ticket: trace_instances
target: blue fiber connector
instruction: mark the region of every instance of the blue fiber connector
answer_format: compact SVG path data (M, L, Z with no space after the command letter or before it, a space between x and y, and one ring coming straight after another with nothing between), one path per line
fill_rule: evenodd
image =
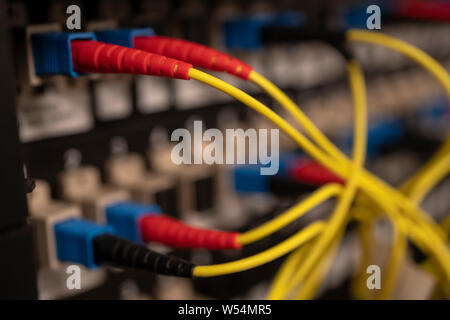
M269 193L269 180L270 176L266 175L261 175L260 172L261 165L239 165L234 168L232 174L233 172L234 187L237 192L242 193Z
M95 262L93 248L93 239L98 236L104 234L114 234L114 227L107 225L101 225L86 220L74 218L55 224L54 228L57 251L57 256L60 261L72 262L82 264L89 268L95 268L98 266Z
M31 38L33 55L36 75L40 76L61 75L68 75L76 78L79 74L74 70L72 61L71 40L95 40L97 39L94 33L67 33L49 32L51 33L33 34Z
M369 124L367 136L367 157L370 158L374 157L378 155L383 145L397 141L401 140L405 136L406 130L405 125L400 118L394 118L390 119L382 119L376 122ZM344 150L351 150L353 143L353 133L349 132L343 139L344 143L342 144Z
M261 175L261 168L265 166L259 164L254 164L250 165L243 165L235 166L232 171L235 191L242 193L266 193L270 192L269 187L269 181L272 176L268 175ZM279 160L279 168L277 176L283 175L288 171L292 164L300 159L302 155L297 152L291 152L280 155Z
M118 29L98 31L95 32L97 37L99 41L107 43L112 44L133 48L134 46L134 38L141 36L152 36L155 34L152 28L136 28L134 29Z
M106 218L109 225L113 226L115 230L115 234L130 241L138 242L142 242L142 239L140 229L140 218L147 215L156 214L161 214L161 208L156 205L150 205L140 204L128 201L112 204L106 208Z
M226 21L224 27L225 44L228 49L240 49L247 50L258 49L262 47L261 36L261 31L263 27L276 26L297 27L303 25L306 19L303 13L296 11L285 11L287 12L275 13L262 13L242 16Z

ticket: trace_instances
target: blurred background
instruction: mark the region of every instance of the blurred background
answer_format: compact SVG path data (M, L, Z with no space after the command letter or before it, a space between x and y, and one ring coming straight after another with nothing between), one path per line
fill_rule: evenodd
M367 29L367 6L377 4L381 10L381 31L406 41L424 50L450 70L450 3L443 1L375 1L258 1L166 0L2 1L0 16L2 74L1 95L4 130L2 138L8 151L3 158L2 167L10 169L1 189L14 192L23 188L14 175L24 170L27 177L34 179L36 187L28 197L28 205L20 204L20 196L9 197L10 208L0 215L0 270L21 269L22 287L16 289L24 296L46 299L197 299L257 299L264 298L275 273L284 258L246 272L221 277L191 280L160 276L129 270L109 269L83 270L82 290L74 292L66 289L66 264L51 264L35 252L42 235L25 225L26 218L47 210L97 210L125 192L138 202L159 204L166 213L197 226L227 230L243 231L267 221L311 192L316 186L314 181L297 181L297 185L288 187L281 177L277 184L255 173L255 166L203 165L177 167L170 163L170 133L177 128L192 128L193 120L200 120L209 128L275 128L271 124L244 106L221 93L193 81L178 81L155 77L119 75L97 75L74 78L63 77L39 78L34 75L29 41L33 33L58 30L66 32L67 6L77 4L81 9L82 31L95 31L123 27L152 27L156 34L185 39L208 45L238 57L285 90L320 129L348 154L352 144L352 106L344 60L338 51L322 41L288 39L270 32L278 27L304 28L310 32L334 32L354 28ZM369 44L352 43L350 49L361 64L366 76L370 123L367 168L391 184L398 185L416 171L445 140L450 119L449 104L442 88L428 73L406 58L390 50ZM151 245L159 251L171 253L199 264L220 263L251 255L280 242L311 221L329 215L335 201L329 200L285 229L240 251L175 250L161 246ZM318 299L352 299L350 284L361 256L354 225L350 224L333 265L319 291ZM425 257L411 245L395 293L395 298L432 298L435 281L418 265ZM450 181L447 177L425 200L422 207L439 222L450 212ZM389 223L376 225L375 261L385 262L391 235ZM221 78L250 93L278 112L286 116L283 110L253 85L222 74ZM287 157L309 160L287 137L280 133L281 164ZM0 287L0 296L8 296L9 292ZM17 116L18 128L10 128Z

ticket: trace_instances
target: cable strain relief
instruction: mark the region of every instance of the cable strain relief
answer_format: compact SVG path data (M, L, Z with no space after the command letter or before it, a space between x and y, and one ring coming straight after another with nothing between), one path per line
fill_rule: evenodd
M145 242L157 242L174 247L185 248L201 248L214 250L219 249L239 249L242 247L238 242L239 233L231 232L226 232L215 230L209 230L188 226L173 218L162 215L156 216L146 216L141 219L141 231L142 237Z
M308 159L302 159L290 167L288 175L291 177L300 181L314 185L323 185L327 183L337 183L345 185L345 181L318 163L312 160Z
M71 42L72 52L72 58L74 69L78 71L102 73L115 73L138 74L159 76L163 76L187 80L189 77L188 73L192 65L181 61L156 54L149 53L144 51L95 41L82 41L76 40Z
M134 45L136 49L138 49L157 54L163 55L190 63L196 67L198 67L220 72L225 71L246 80L248 80L249 75L253 68L241 61L217 50L197 43L179 39L161 36L154 36L150 37L136 37L134 40Z
M228 63L226 69L227 72L244 80L248 80L250 74L253 69L251 66L235 58L231 58Z
M195 265L179 258L161 254L149 249L143 245L139 245L111 234L103 234L93 238L93 245L94 257L97 264L107 264L119 267L126 267L140 269L166 275L182 277L192 277Z
M175 67L174 72L174 78L180 79L183 80L188 80L190 79L189 74L189 70L193 68L193 66L192 64L181 61L178 61Z

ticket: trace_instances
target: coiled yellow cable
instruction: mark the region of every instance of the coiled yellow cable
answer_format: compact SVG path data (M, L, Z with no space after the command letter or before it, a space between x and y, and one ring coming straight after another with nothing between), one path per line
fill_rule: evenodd
M442 242L443 235L432 220L408 198L387 184L367 172L362 172L360 186L371 200L376 202L390 217L395 223L396 228L401 225L403 230L396 229L396 240L392 251L391 266L387 269L392 271L392 276L388 276L384 286L391 288L396 273L405 247L404 235L406 231L412 239L425 251L433 254L440 264L448 279L450 279L450 257L447 246ZM237 89L215 78L191 68L190 77L214 87L230 95L264 115L271 120L283 130L313 157L328 168L344 178L354 175L353 165L312 123L289 98L264 78L254 72L250 75L251 80L258 84L275 98L305 126L309 135L324 149L319 149L306 138L275 113L256 100ZM210 276L245 270L249 265L265 263L279 256L273 252L282 252L286 253L294 248L287 250L286 243L293 245L290 241L296 236L300 237L301 232L277 246L252 257L229 263L215 266L199 266L194 269L194 276ZM276 219L241 236L238 240L243 244L258 240L279 229L305 213L320 202L317 194L313 194L311 198L306 199L306 204L300 203ZM432 72L444 86L449 94L450 78L443 68L431 58L417 49L411 50L411 45L404 46L401 41L385 42L387 36L371 38L369 42L378 43L406 53L428 69L433 68ZM435 165L429 165L430 170L426 170L410 183L408 188L412 186L412 190L421 190L422 197L437 183L448 170L440 156L434 161L443 165L437 169ZM352 195L348 195L344 198L345 192L340 196L345 205L337 206L335 213L339 210L340 216L348 217L347 213L350 201L354 195L354 190ZM349 40L364 41L366 35L353 30L349 34ZM301 297L312 297L312 293L318 285L306 286L308 292L301 291ZM317 257L315 263L309 263L310 267L316 264L321 255L312 253ZM343 226L345 222L333 224L335 230L339 230L338 225ZM334 232L334 235L329 237L331 243L338 233ZM359 183L355 182L353 187L355 191ZM385 295L388 296L391 289L387 289ZM350 183L347 181L346 192ZM305 261L311 256L310 251ZM322 251L326 252L326 245ZM321 237L315 242L319 243Z
M216 78L198 70L191 69L189 74L191 78L207 84L226 93L262 114L271 120L277 125L295 141L315 158L324 165L344 177L347 175L348 171L341 167L336 167L333 161L329 158L300 133L296 130L288 123L271 110L252 97L238 89ZM442 247L442 245L439 245L438 251L445 254L441 257L436 257L437 259L442 265L447 267L449 278L450 276L450 265L448 257ZM380 201L380 193L377 193L377 187L372 186L369 180L365 184L361 185L370 193L372 191L374 200ZM427 246L431 245L436 246L436 241L434 241L432 245L428 240ZM388 205L388 202L384 203L384 198L380 205Z
M347 35L349 40L370 42L385 46L403 53L410 57L427 69L439 80L446 90L450 98L450 83L448 74L435 60L420 50L402 41L378 33L355 30L350 30ZM295 103L291 100L273 84L262 76L254 72L250 74L250 79L264 90L289 111L314 139L332 156L338 161L343 161L343 155L309 120L301 111ZM428 190L438 181L441 180L447 170L444 164L445 160L441 160L442 167L437 166L432 162L427 166L433 168L434 175L426 174L430 171L425 167L425 174L421 175L421 178L428 182ZM422 223L427 222L431 223L432 228L426 227L432 233L431 229L437 230L435 225L427 215L419 209L413 207L408 200L403 199L396 194L402 205L409 210L413 209L414 212L423 218L418 222ZM441 148L441 152L449 152L446 146L450 145L450 139L448 139L445 145ZM394 245L393 252L394 256L403 255ZM401 242L399 236L396 236L396 244ZM436 157L439 159L439 152Z

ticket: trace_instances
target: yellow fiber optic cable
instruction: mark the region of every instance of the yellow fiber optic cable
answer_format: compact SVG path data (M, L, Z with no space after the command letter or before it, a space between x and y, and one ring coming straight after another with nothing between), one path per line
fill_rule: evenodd
M353 30L355 29L347 31L347 39L351 41L367 42L380 45L394 50L400 52L415 61L427 70L441 83L450 99L450 76L444 68L430 56L421 50L405 42L380 33L361 30ZM450 146L450 139L449 137L441 150L447 150ZM394 194L393 196L398 196L398 194Z
M450 99L450 76L444 68L430 56L421 50L405 42L383 34L376 32L372 32L360 30L351 30L347 32L347 39L351 41L358 41L367 42L380 45L402 53L418 63L427 70L441 83ZM444 145L440 150L445 152L450 147L450 136ZM393 194L394 196L398 197L398 194ZM430 218L426 218L429 222L430 222ZM421 214L422 218L425 215Z
M332 242L343 229L346 222L349 218L348 214L348 210L355 195L365 158L366 150L367 128L367 109L363 74L357 62L351 61L347 64L348 69L350 86L354 102L355 125L354 127L353 168L344 190L341 195L338 203L332 215L327 222L325 229L312 248L309 254L303 261L298 271L300 281L304 281L305 277L310 274L313 269L332 244ZM298 296L312 296L313 292L307 292L304 290L310 290L314 287L303 287Z
M255 99L238 89L214 77L195 69L191 69L189 73L191 78L207 84L228 94L267 117L284 131L306 151L318 161L341 176L346 178L349 168L341 167L336 167L332 160L327 157L323 152L318 149L307 139L299 132L291 126L282 118ZM373 193L373 198L375 199L386 196L386 193L380 193L377 186L371 184L371 182L362 180L362 185L369 193ZM450 259L448 253L448 254L440 259L441 263L445 262L450 266ZM385 205L389 204L384 200L389 200L388 196L387 199L383 199ZM440 251L443 252L442 248L442 244L440 244Z
M308 250L314 240L297 249L290 254L285 260L277 272L274 278L267 298L270 300L277 300L284 299L288 293L288 288L292 280L292 278L300 262L304 257Z
M294 117L305 129L308 134L326 151L339 162L348 162L348 159L323 135L292 100L273 84L261 75L254 71L250 73L250 80L259 86L283 106L287 110L291 113ZM420 50L399 40L387 36L372 32L353 30L348 31L348 39L353 41L368 41L392 48L412 58L433 74L443 85L450 97L450 80L445 70L432 58ZM380 184L390 192L407 210L412 210L426 220L436 232L437 227L423 211L413 206L408 199L403 197L396 190L380 180L365 173L364 179L369 179L376 184ZM368 39L367 35L372 35L374 34L378 37Z
M438 244L440 250L433 250L434 252L438 251L444 254L440 260L444 267L448 268L450 261L448 253L448 248L444 246L442 242L435 236L434 232L436 228L433 227L433 222L428 221L425 213L421 210L413 205L410 200L395 193L394 189L378 179L364 172L363 184L362 187L372 196L371 198L378 197L387 201L391 201L391 196L394 196L395 201L402 206L403 210L411 211L423 217L419 218L414 216L414 221L421 224L425 228L426 233L430 235L432 239L427 239L427 246ZM297 136L296 142L305 149L311 146L310 150L306 150L314 157L320 162L332 170L334 164L331 162L326 163L325 157L321 157L320 150L314 150L314 146L302 137ZM345 168L340 172L334 168L337 173L346 178ZM419 239L416 236L416 240L424 241L424 237ZM446 76L440 78L441 82L445 77ZM276 120L275 124L279 124ZM317 159L317 155L319 155L319 159ZM390 210L394 210L392 206ZM292 137L292 134L287 133ZM369 181L365 181L366 178Z
M296 299L301 300L308 300L313 299L321 284L328 273L330 269L338 250L343 231L341 231L341 234L337 240L333 243L331 247L325 255L323 261L315 268L307 279L302 284L301 290L297 293Z
M380 293L379 298L383 300L386 300L390 298L395 288L396 280L405 257L407 245L407 240L403 226L401 222L397 220L397 223L393 224L393 239L391 253L388 263L387 270L383 279L382 285L382 289Z
M402 185L400 189L407 195L412 185L418 180L425 175L426 175L429 170L436 165L437 162L444 156L448 153L450 153L450 139L447 139L444 143L439 149L426 164L411 177L404 183Z
M282 228L303 215L319 204L334 196L338 195L342 191L342 186L338 184L327 184L314 192L301 202L289 209L277 217L256 228L241 234L238 238L238 242L243 245L251 243L261 239Z
M358 134L358 141L354 141L359 144L354 146L358 151L360 162L362 162L365 151L364 144L365 136L366 108L364 92L364 82L361 71L356 63L352 62L348 65L351 85L355 103L355 110L357 107L357 125L354 127ZM300 292L299 296L303 298L313 297L315 291L318 287L318 281L325 275L326 269L324 270L313 270L311 275L306 281ZM329 224L334 227L337 233L330 232L333 230L328 229L316 240L319 241L324 237L328 237L329 244L335 240L337 234L342 233L343 220L341 224L337 223L327 222L327 228ZM289 291L298 284L303 277L300 270L288 285L287 291ZM268 297L276 299L284 297L281 290L276 291L274 289ZM346 208L341 208L339 204L333 216L334 218L337 211L345 218ZM313 242L311 250L317 249L317 245ZM353 187L353 196L356 189L356 181ZM327 251L327 245L323 246L323 251ZM339 241L335 241L336 246ZM347 189L350 183L347 183ZM347 200L348 205L351 203ZM304 259L308 259L310 255L309 256ZM342 200L343 195L341 195Z
M450 151L444 155L432 166L420 177L413 183L410 189L411 191L408 193L415 202L420 203L430 190L438 183L449 174L450 170Z
M381 33L362 30L352 29L347 32L347 39L351 41L366 42L376 44L393 49L394 50L400 52L415 61L429 71L444 87L450 100L450 83L448 79L449 77L447 71L429 55L414 46L403 41Z
M447 235L447 237L449 237L450 231L450 213L449 213L442 223L441 226L444 231Z
M244 271L256 267L274 260L288 253L309 241L318 235L324 229L324 223L320 221L313 223L281 243L269 249L255 255L231 262L215 265L195 266L193 272L194 277L210 277Z
M327 151L334 157L336 161L346 161L345 155L330 142L317 128L292 100L273 84L261 75L254 71L250 75L250 80L259 86L289 111L306 130L309 134L312 137ZM386 198L387 194L379 195L383 198ZM415 209L420 213L420 209Z

